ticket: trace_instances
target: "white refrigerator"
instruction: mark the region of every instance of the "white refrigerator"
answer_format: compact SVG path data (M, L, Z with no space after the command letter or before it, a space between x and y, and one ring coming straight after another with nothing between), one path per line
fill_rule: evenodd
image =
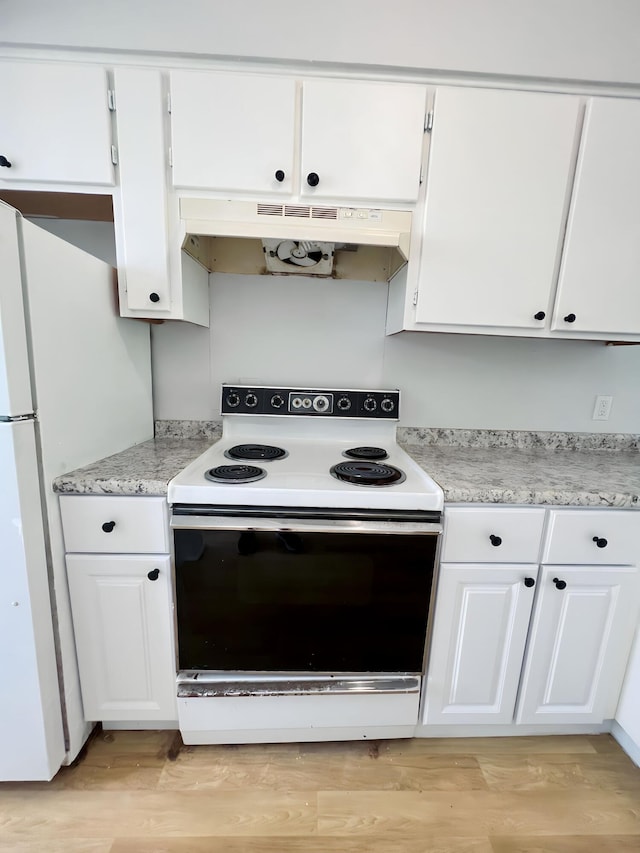
M153 437L149 325L118 317L112 267L28 222L14 209L0 202L0 659L2 666L0 693L0 781L47 780L76 757L91 729L83 715L68 592L58 500L52 489L54 477Z

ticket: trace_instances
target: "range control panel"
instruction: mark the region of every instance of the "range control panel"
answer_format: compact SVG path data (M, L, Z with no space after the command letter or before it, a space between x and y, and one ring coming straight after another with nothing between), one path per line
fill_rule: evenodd
M399 420L399 390L370 390L281 388L222 384L221 414L316 416L340 418L365 418Z

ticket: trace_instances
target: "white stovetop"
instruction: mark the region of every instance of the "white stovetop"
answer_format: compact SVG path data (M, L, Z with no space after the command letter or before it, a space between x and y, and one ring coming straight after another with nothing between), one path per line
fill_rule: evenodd
M195 460L168 484L168 503L355 508L441 510L443 505L443 491L395 441L395 424L360 421L310 420L272 417L225 418L222 438ZM358 445L383 447L390 455L380 464L389 464L402 470L407 477L403 482L385 486L360 486L338 480L330 474L330 468L337 463L347 461L341 452ZM255 482L235 484L218 484L205 479L204 472L217 465L243 464L224 456L224 450L241 443L257 443L277 445L289 452L287 458L270 461L246 461L267 471L267 476Z

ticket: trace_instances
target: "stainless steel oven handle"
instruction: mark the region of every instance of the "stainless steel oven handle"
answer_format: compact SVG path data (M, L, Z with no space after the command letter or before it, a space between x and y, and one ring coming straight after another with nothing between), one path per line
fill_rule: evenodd
M360 520L253 518L249 517L179 516L173 515L170 522L171 528L178 530L226 530L274 532L323 533L369 533L405 535L438 535L442 533L442 524L433 523Z

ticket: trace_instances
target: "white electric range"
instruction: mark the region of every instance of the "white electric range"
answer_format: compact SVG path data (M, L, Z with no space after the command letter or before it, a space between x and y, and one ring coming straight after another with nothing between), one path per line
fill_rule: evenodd
M223 437L171 481L168 492L174 537L179 720L185 743L336 739L409 736L417 723L433 578L441 532L442 490L396 442L399 391L222 386Z

